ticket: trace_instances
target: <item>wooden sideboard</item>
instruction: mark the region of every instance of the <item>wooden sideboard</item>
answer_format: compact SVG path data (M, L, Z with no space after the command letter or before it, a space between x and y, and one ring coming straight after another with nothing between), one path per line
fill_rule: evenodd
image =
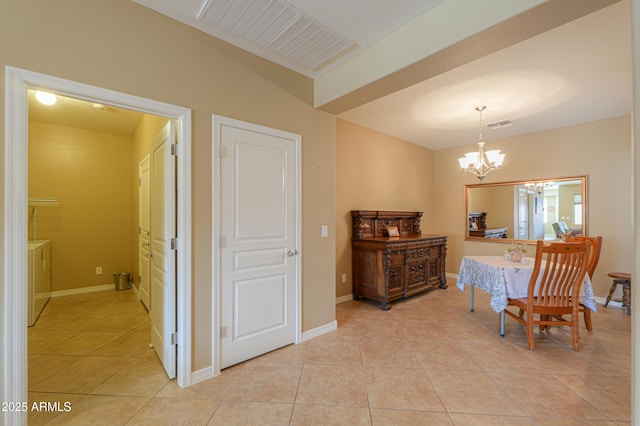
M441 235L422 235L420 228L421 212L366 211L358 210L351 212L353 221L352 252L353 274L353 299L364 298L380 302L379 308L386 310L391 308L390 302L436 288L446 289L445 263L447 236ZM390 226L395 226L399 232L399 237L389 237L386 230Z
M507 238L507 228L486 228L482 229L474 230L469 230L469 237L492 238Z
M471 229L474 223L476 227L480 229L482 228L486 228L486 224L487 212L469 212L468 217L469 229Z
M488 212L468 212L468 221L469 237L492 238L507 238L507 234L508 228L505 227L501 228L487 228L486 223Z

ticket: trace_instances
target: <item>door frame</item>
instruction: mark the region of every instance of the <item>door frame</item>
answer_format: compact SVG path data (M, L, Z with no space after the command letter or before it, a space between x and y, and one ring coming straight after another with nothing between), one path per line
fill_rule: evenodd
M2 323L0 330L3 346L0 356L3 378L2 401L27 401L27 331L26 304L27 238L28 138L28 90L38 88L52 91L58 94L165 117L176 121L178 143L177 204L177 235L179 239L179 249L177 253L176 301L177 305L177 382L182 388L191 384L191 220L191 130L192 122L190 109L18 68L7 66L5 70L5 139L4 162L4 277L0 284ZM20 420L21 413L4 413L5 424L13 424L12 420Z
M294 141L295 158L296 236L295 246L299 253L295 258L296 265L295 306L295 344L302 342L302 294L301 281L302 257L305 253L302 249L302 183L301 172L302 162L301 147L302 139L301 135L213 114L212 119L212 186L213 190L212 207L212 276L213 280L212 297L212 356L213 376L219 375L221 370L221 354L220 333L222 305L221 296L222 291L220 262L221 252L217 241L221 236L221 199L220 158L221 129L223 125L266 134L288 139Z

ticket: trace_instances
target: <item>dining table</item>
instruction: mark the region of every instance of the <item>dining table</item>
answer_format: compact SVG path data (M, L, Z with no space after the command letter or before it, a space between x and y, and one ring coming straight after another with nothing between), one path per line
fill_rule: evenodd
M474 292L476 287L490 293L490 306L496 312L501 314L501 325L500 334L504 337L504 311L508 304L508 298L526 298L530 279L533 273L534 259L524 257L522 262L516 262L502 256L464 256L461 262L456 283L457 287L464 292L465 285L469 285L471 294L470 309L472 313L475 309ZM580 295L580 302L587 308L597 313L597 307L589 275L585 275ZM543 270L545 265L544 260L540 268Z

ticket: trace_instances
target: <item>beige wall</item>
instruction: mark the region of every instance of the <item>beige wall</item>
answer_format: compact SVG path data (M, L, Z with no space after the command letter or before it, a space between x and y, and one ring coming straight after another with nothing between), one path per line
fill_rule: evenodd
M420 211L424 212L421 224L423 233L434 233L440 230L434 228L433 211L441 207L432 201L433 173L433 152L418 146L342 120L337 120L337 155L336 232L336 268L335 272L336 296L340 297L351 294L351 220L350 210L383 210ZM341 284L341 278L342 273L347 273L347 283Z
M574 194L580 194L580 185L568 185L566 186L560 186L558 193L558 219L565 222L570 228L580 228L580 225L576 225L573 211L574 205Z
M393 138L340 122L337 130L334 116L312 109L313 84L311 80L242 51L127 0L100 2L93 0L30 1L24 2L3 0L0 21L0 77L3 81L5 64L191 108L193 112L193 283L193 370L211 365L211 113L219 114L301 134L303 140L303 329L307 331L335 320L334 297L350 292L350 272L347 286L339 284L341 273L350 271L348 249L349 229L348 210L359 208L424 210L423 231L449 234L447 271L455 274L463 254L502 252L500 243L464 242L464 184L478 181L459 172L456 160L470 147L431 152ZM606 241L594 284L598 297L604 294L609 283L605 275L608 270L631 270L630 124L628 116L604 121L488 142L488 148L497 147L507 154L504 169L488 176L487 182L589 174L589 233L603 235ZM0 103L0 134L4 135L4 103ZM330 238L320 238L320 226L329 224ZM361 188L368 177L379 187ZM366 162L356 160L357 144ZM342 144L336 153L336 133ZM4 98L5 88L0 86L0 97Z
M351 222L349 211L353 209L424 210L423 232L442 233L449 236L446 264L447 274L457 274L461 258L466 255L502 254L505 243L465 241L465 225L467 221L464 203L464 185L480 183L474 176L460 172L457 159L471 148L467 146L434 152L338 119L337 156L337 246L336 295L343 296L351 293L351 254L350 250ZM597 297L606 297L611 283L606 274L611 271L632 271L631 181L631 139L630 116L610 119L488 142L488 149L500 149L507 154L503 168L488 175L484 183L529 180L588 175L588 227L589 235L603 235L603 250L594 279L594 290ZM511 217L501 218L494 216L487 221L492 226L509 226L511 233L514 224L504 225ZM348 272L348 283L341 284L340 275ZM516 207L511 203L502 210ZM447 291L459 291L453 287Z
M138 289L139 285L139 254L138 237L139 215L139 186L138 182L139 168L139 163L146 155L150 153L151 145L154 136L158 134L168 121L166 118L145 114L142 118L135 131L133 136L132 155L132 179L131 183L133 187L132 196L132 204L133 208L132 217L131 240L132 244L132 282Z
M513 188L506 186L500 186L495 188L494 187L495 194L494 198L494 203L489 207L487 221L487 227L494 227L498 228L503 227L508 227L507 237L512 239L515 231L514 218L514 212L517 211L517 207L515 203Z
M487 175L485 183L515 180L537 180L548 178L588 175L588 234L603 236L603 246L601 258L594 279L594 290L597 297L606 297L611 283L606 274L611 271L631 271L633 265L632 252L633 241L631 187L631 125L629 116L615 118L487 142L487 149L499 149L507 155L502 169ZM504 247L501 243L489 242L464 241L465 214L463 193L465 184L479 183L471 174L461 174L455 160L471 148L467 146L435 152L434 171L434 203L442 207L434 211L435 220L434 227L437 231L449 235L447 258L447 272L456 275L462 256L477 254L500 254Z
M192 367L194 371L210 366L212 358L211 302L212 298L211 241L212 203L211 198L212 150L211 114L218 114L302 135L302 303L303 331L329 324L335 320L335 195L335 117L313 108L313 83L310 79L252 55L127 0L63 0L52 2L47 0L19 1L1 0L0 20L0 81L4 81L5 65L12 66L177 105L192 109L192 186L193 192L192 235L193 352ZM0 134L4 135L4 103L0 103ZM329 238L321 238L320 228L325 224L329 226ZM5 87L0 85L0 98L5 99ZM130 223L126 235L132 235ZM132 160L126 165L130 172Z
M38 239L50 239L54 241L53 255L56 260L56 266L53 271L53 291L72 289L113 283L113 273L130 272L134 286L138 284L138 189L138 165L142 158L149 153L152 139L167 124L167 118L144 114L132 138L105 133L91 132L85 130L34 122L30 122L30 144L29 195L64 194L65 209L38 209ZM80 203L84 194L93 194L91 188L104 188L108 191L102 197L103 202L109 200L106 207L97 205L92 199L83 198L86 204ZM95 237L94 227L104 236L97 250L87 250L85 242ZM130 218L126 224L111 213L117 202L119 216L131 207ZM63 154L71 152L82 153L82 160L68 161ZM86 170L108 170L108 173L85 175ZM32 239L32 210L30 210L28 239ZM131 235L124 235L121 228L124 224L131 227ZM130 252L120 249L124 241L131 245ZM95 266L103 266L103 275L95 275ZM122 173L128 160L133 167L126 173ZM123 180L130 177L131 188L125 188ZM110 147L117 147L117 151L110 156L104 153L111 151ZM75 177L72 185L68 184L70 175ZM132 256L128 259L124 258L128 253Z
M130 228L132 224L131 148L132 139L124 136L37 122L29 122L29 156L28 195L34 197L56 197L62 207L39 207L37 214L37 239L48 239L52 241L52 281L53 291L65 290L113 283L113 273L131 272L132 257ZM29 208L29 239L32 239L33 208ZM96 269L100 265L103 269L102 275L96 275Z
M469 191L468 208L469 212L487 212L486 223L487 228L508 228L507 233L507 238L513 238L514 228L514 188L511 186L496 186L474 191ZM463 216L463 221L460 226L464 226L469 220Z

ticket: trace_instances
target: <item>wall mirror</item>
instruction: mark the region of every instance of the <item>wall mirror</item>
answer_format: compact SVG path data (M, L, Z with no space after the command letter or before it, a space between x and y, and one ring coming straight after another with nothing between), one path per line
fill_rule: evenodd
M587 176L568 177L494 183L465 185L466 227L466 239L478 241L505 242L533 240L561 240L565 234L587 235L588 226L587 219L588 206L587 193Z

